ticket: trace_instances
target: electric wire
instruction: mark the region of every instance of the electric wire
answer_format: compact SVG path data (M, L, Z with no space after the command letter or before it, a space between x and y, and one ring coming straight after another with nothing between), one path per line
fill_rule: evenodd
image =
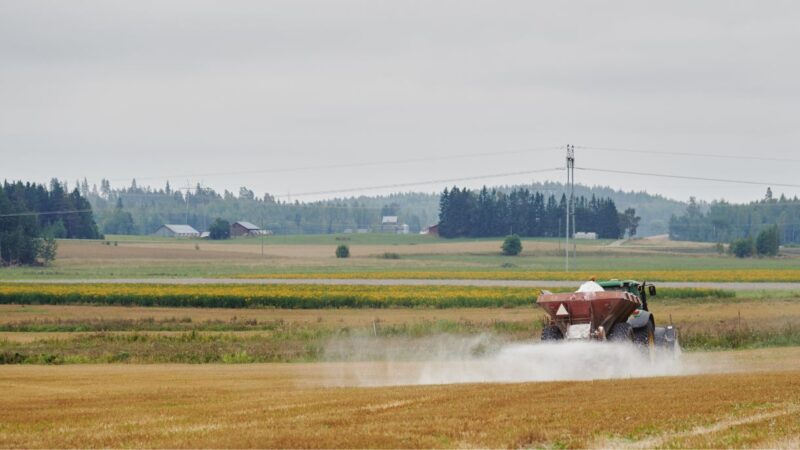
M309 192L273 196L273 198L294 197L334 194L340 193L359 192L373 190L398 188L463 181L513 176L526 175L565 170L562 168L551 168L547 169L543 169L502 173L443 179L421 181L406 183L400 183L372 186L357 187L332 190ZM60 211L37 212L8 214L0 215L0 217L33 216L52 214L60 214L86 212L93 211L90 209L84 210ZM132 194L136 196L141 196L144 194Z
M56 211L34 212L14 213L4 214L0 214L0 217L15 217L30 216L51 215L66 214L81 213L92 212L92 209L82 209L80 210L68 210Z
M531 153L537 153L546 151L559 150L560 146L549 146L547 147L538 147L516 150L448 155L380 161L371 161L356 163L348 163L310 166L302 166L278 168L248 170L244 171L214 172L192 174L166 175L139 177L134 177L139 180L156 180L172 178L192 178L237 175L260 174L294 172L321 170L356 168L370 167L386 165L406 164L435 161L449 161L457 159L497 156ZM116 178L107 181L122 181L128 179Z
M738 160L759 161L786 162L800 162L800 159L771 157L767 156L754 156L728 155L709 153L685 152L636 149L609 147L581 146L577 146L574 148L589 150L593 150L642 154L647 154L673 156L703 157L708 158L714 158Z
M437 184L464 181L524 175L558 171L564 171L562 166L557 168L553 168L492 174L484 175L443 179L403 183L380 185L332 190L296 193L274 196L275 198L294 197L324 195L386 189L409 187L433 184Z
M702 177L683 175L666 174L646 172L636 171L628 171L612 169L608 169L581 167L576 166L575 169L585 171L632 175L678 179L682 179L698 181L720 182L723 183L742 184L768 186L787 187L800 188L800 184L796 184L772 182L745 180L720 178Z

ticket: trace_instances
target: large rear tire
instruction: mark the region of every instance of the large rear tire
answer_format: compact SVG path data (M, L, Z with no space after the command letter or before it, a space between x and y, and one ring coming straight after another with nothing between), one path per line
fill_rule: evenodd
M643 356L648 357L652 360L655 360L655 330L652 322L648 321L644 327L637 328L633 330L633 342L641 352Z
M611 329L607 337L608 341L615 342L624 342L629 343L633 341L633 336L632 327L627 322L621 322L614 325Z
M557 341L563 339L563 334L557 326L553 325L545 326L542 332L541 337L541 341Z

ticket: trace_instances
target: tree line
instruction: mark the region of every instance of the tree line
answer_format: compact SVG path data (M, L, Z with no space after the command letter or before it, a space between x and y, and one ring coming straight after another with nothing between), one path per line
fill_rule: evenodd
M451 189L445 189L440 196L439 235L446 238L465 237L493 237L515 234L528 237L555 237L564 235L567 198L563 193L559 199L553 194L546 196L540 192L532 192L528 189L522 188L513 189L508 193L484 187L479 192L455 186ZM613 200L606 198L598 198L593 195L589 198L582 196L575 197L575 223L577 232L596 232L599 238L614 239L622 237L626 232L631 236L635 235L639 220L633 208L628 208L623 214L619 213Z
M133 181L127 186L112 186L108 180L102 179L99 185L92 185L85 179L74 183L83 195L91 202L100 231L106 234L150 234L165 223L186 223L201 231L208 230L212 222L218 217L231 222L245 220L266 228L277 234L315 234L340 233L347 229L379 229L382 215L398 215L401 222L408 224L412 234L438 222L440 193L412 192L373 196L360 196L309 202L302 199L282 200L269 194L258 195L245 186L234 192L225 190L221 192L202 186L176 189L168 183L161 187L142 186ZM575 185L576 196L609 198L621 209L632 208L642 217L637 234L651 234L666 233L669 219L672 214L681 214L686 204L643 192L624 192L605 187L590 187ZM526 189L547 195L565 191L562 183L544 182L518 186L497 186L496 190L507 195L515 190Z
M35 264L38 258L48 261L55 257L55 238L92 239L101 237L93 217L90 202L76 189L70 193L63 184L54 179L50 184L49 189L42 184L4 181L0 189L0 261L4 264Z
M134 179L129 187L114 188L105 178L98 186L89 186L86 180L78 183L80 190L92 203L100 230L106 234L151 234L164 224L188 224L200 231L208 230L217 217L229 222L247 221L270 230L276 234L322 234L341 233L346 230L366 229L374 231L380 228L382 216L391 215L399 216L400 221L409 225L411 232L416 232L436 222L437 217L436 202L430 200L431 194L419 193L400 193L379 197L356 197L309 202L279 200L269 194L257 195L248 187L241 187L236 193L226 190L218 192L210 188L198 185L190 189L175 189L167 183L161 188L137 185Z
M755 238L763 231L775 226L779 242L793 244L800 243L800 201L797 197L791 198L784 196L774 197L771 189L768 189L763 199L745 204L732 204L724 201L715 201L705 205L691 198L684 214L672 216L669 223L670 238L676 240L727 243L742 239Z

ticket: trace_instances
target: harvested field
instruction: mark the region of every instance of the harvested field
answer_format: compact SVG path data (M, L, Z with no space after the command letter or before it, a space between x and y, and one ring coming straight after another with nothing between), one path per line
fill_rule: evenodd
M422 236L374 234L370 236L352 235L274 236L266 237L263 256L259 239L234 239L226 242L115 236L106 241L59 240L58 257L50 267L14 267L0 271L0 279L212 277L259 276L305 276L361 278L458 278L582 280L588 276L631 277L650 280L743 281L800 281L800 260L797 253L788 250L781 258L742 259L718 254L711 245L703 243L648 240L626 241L610 247L608 241L582 241L577 243L578 257L573 260L574 273L563 274L563 244L556 239L524 239L522 255L515 257L501 256L499 239L449 240ZM350 246L351 257L343 260L334 257L334 248L342 242ZM609 266L617 270L613 273L608 272Z
M0 401L0 447L526 447L530 446L711 447L770 446L800 438L800 424L795 417L800 408L800 354L796 348L724 354L714 369L715 353L702 356L711 369L740 370L758 360L762 370L757 373L722 373L677 377L571 382L374 387L327 387L337 364L284 364L221 366L148 365L18 366L0 367L0 386L6 394ZM630 408L631 402L607 400L630 398L631 392L646 392L651 407ZM382 376L386 369L379 364L357 363L360 371Z
M376 320L385 324L396 324L421 321L451 320L488 321L494 320L511 321L534 320L541 316L540 311L532 308L463 308L441 309L411 309L407 308L391 309L272 309L180 308L64 305L0 305L0 324L8 324L16 322L37 321L135 320L152 319L156 321L187 318L193 323L213 321L231 322L232 320L267 322L279 320L290 323L353 326L367 326Z
M104 245L102 241L62 241L59 246L58 259L127 258L148 258L197 259L254 255L261 256L261 247L257 238L227 242L217 242L205 240L166 241L118 241L117 245ZM389 252L405 255L498 253L503 239L464 241L452 241L427 238L426 242L403 244L363 244L355 243L351 245L351 256L356 257L374 256ZM330 235L328 244L275 244L267 237L264 254L268 257L297 258L323 258L334 259L333 248L340 243L350 243L346 241L337 241ZM525 249L531 252L557 251L560 245L558 241L524 240ZM581 245L588 248L602 247L602 243L588 242ZM200 246L200 250L196 250L195 245Z

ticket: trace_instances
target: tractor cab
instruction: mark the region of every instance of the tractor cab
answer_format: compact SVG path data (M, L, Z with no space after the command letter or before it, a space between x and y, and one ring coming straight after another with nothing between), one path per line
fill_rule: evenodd
M647 295L654 296L656 295L656 289L654 285L643 282L641 283L635 280L623 280L614 279L610 280L597 282L605 291L620 291L630 293L639 297L641 301L643 310L649 311L647 304Z

